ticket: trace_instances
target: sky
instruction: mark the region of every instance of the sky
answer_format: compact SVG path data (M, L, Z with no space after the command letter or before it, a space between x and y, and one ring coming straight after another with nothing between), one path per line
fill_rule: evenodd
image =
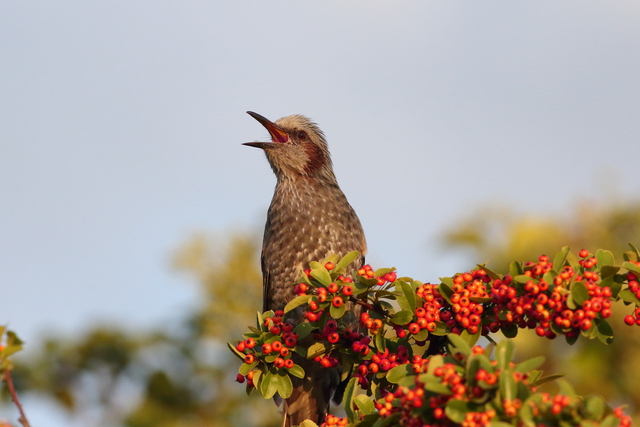
M276 180L261 152L240 143L268 139L264 128L244 112L251 109L273 120L291 114L305 114L317 122L328 138L338 181L363 223L369 246L368 261L377 267L394 266L402 273L427 282L471 266L477 261L441 251L439 235L461 218L488 204L511 206L519 212L565 214L578 199L640 198L637 168L640 151L640 4L637 0L493 2L432 1L268 2L165 1L51 2L0 2L0 266L1 324L8 324L34 349L46 333L77 334L99 324L143 329L179 318L198 302L197 285L170 267L173 254L192 234L209 233L220 238L239 230L260 234Z

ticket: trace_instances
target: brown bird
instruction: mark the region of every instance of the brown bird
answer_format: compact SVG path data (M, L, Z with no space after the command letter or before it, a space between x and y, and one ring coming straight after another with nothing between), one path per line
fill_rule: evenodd
M274 123L259 114L247 112L262 124L271 135L271 142L250 142L244 144L263 149L277 179L275 191L268 212L263 241L261 261L263 277L263 311L283 309L294 296L294 285L311 261L321 261L330 254L344 255L356 249L361 254L352 266L356 269L363 265L366 251L366 241L360 221L338 185L334 172L325 136L315 123L300 114L281 118ZM313 361L296 360L305 370L306 378L300 380L293 378L294 389L291 397L285 400L283 426L294 426L308 418L320 425L328 412L330 401L340 383L339 370L323 368ZM292 313L297 324L303 321L300 313Z

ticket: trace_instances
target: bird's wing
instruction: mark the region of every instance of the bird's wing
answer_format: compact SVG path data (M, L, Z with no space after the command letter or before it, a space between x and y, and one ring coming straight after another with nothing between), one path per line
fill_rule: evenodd
M263 306L262 311L264 312L268 310L268 303L271 299L271 296L269 292L271 287L269 286L270 282L270 273L269 269L266 265L265 260L264 251L261 256L261 264L263 279Z

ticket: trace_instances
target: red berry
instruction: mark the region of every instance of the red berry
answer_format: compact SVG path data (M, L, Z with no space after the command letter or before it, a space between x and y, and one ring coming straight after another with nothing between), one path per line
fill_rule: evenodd
M270 332L275 335L279 335L281 332L281 328L278 326L273 326L270 328Z
M331 293L335 293L337 292L339 287L338 286L337 284L332 282L328 285L327 290Z
M237 374L236 381L239 383L244 383L245 379L245 377L241 374Z
M342 306L344 303L343 298L339 296L335 296L332 301L332 305L337 308Z
M262 345L262 353L266 354L270 354L272 352L272 348L271 344L267 343L266 343Z
M244 341L240 341L236 347L236 349L240 352L244 352L246 345Z
M245 342L246 348L250 348L248 349L254 348L256 344L254 339L250 338L249 338L245 340Z
M282 348L282 343L279 341L275 341L271 343L272 350L278 352L280 352Z
M394 283L397 277L397 276L395 272L388 272L390 273L386 273L383 277L383 279L387 282Z
M286 369L290 369L293 368L294 364L294 361L291 359L287 359L284 361L284 365Z
M275 359L273 363L275 368L281 368L284 366L285 362L285 360L279 357Z
M325 263L324 267L328 270L330 271L334 269L335 268L335 264L331 262L326 262L328 263Z
M630 326L634 325L635 323L635 319L632 315L628 315L624 317L624 323Z
M409 332L414 335L419 333L421 329L419 325L416 323L411 323L408 328Z
M339 341L340 337L340 336L337 332L333 332L328 335L327 340L331 343L336 343Z
M297 344L297 340L296 338L292 336L287 336L289 337L285 338L285 345L290 348L292 348L296 346Z
M589 256L589 251L585 249L581 249L578 254L581 258L585 258Z
M346 285L342 287L341 291L343 295L348 296L352 295L353 291L353 290L352 286L348 285Z
M255 356L253 354L249 354L245 356L244 361L246 364L250 364L254 362L255 360Z
M592 323L591 319L587 318L585 318L581 321L580 326L580 328L583 330L587 330L591 328L592 324Z

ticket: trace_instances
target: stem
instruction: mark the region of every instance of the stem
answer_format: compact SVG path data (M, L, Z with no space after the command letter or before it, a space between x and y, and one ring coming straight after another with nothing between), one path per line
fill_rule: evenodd
M19 411L21 417L17 420L22 424L23 427L31 427L28 421L25 413L17 395L12 379L9 369L5 369L5 380L7 384L11 397Z

